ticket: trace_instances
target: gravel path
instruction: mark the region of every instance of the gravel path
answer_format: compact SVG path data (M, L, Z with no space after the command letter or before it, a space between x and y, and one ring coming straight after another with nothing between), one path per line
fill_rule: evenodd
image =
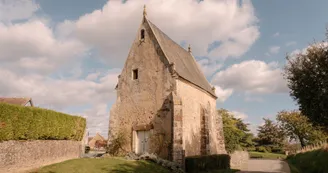
M290 173L289 164L283 161L279 160L254 159L250 159L248 164L248 168L247 170L243 170L237 173Z

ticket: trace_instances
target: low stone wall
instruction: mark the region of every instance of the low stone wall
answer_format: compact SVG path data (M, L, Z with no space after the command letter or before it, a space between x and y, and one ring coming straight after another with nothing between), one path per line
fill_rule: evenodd
M0 172L4 172L9 173L13 172L18 173L25 172L28 170L34 169L43 166L63 161L70 159L78 158L82 155L82 151L81 141L76 141L54 140L37 140L33 141L8 141L0 142Z
M235 151L234 153L230 154L231 159L230 164L231 168L236 169L241 169L239 170L246 169L247 169L249 157L249 153L246 151Z

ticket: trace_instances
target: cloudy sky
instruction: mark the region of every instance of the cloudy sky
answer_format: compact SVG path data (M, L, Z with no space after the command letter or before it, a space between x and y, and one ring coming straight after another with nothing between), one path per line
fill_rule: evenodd
M142 6L147 3L148 18L184 48L190 43L194 54L201 67L211 84L216 86L216 92L218 96L217 108L225 108L252 124L252 130L261 123L263 117L274 118L277 112L284 109L289 110L297 108L294 101L289 97L286 83L281 74L285 61L285 55L304 48L315 39L321 41L324 37L325 27L328 23L327 0L310 1L306 0L258 0L254 1L220 0L206 0L199 2L195 0L130 0L126 1L112 0L0 0L0 96L15 97L32 97L37 106L53 109L76 115L81 115L87 118L90 136L98 132L106 136L108 127L109 109L115 101L116 94L114 88L142 18Z

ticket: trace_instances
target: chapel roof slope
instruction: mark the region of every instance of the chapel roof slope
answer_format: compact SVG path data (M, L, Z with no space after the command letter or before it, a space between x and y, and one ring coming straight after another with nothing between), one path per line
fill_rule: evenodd
M147 19L146 20L150 26L161 48L169 62L175 64L175 68L178 75L184 79L203 89L215 97L216 97L215 93L211 86L202 72L199 66L194 58L191 53L186 50L179 45L170 38L162 31L155 25Z

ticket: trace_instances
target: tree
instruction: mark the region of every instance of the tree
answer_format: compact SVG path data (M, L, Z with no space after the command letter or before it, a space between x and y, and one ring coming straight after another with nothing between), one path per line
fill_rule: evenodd
M316 125L322 126L326 128L325 130L328 131L328 64L328 43L326 42L316 43L316 42L311 45L302 53L295 55L286 55L287 63L284 69L284 75L287 80L288 87L290 88L290 94L292 98L296 101L300 107L302 114L309 118L310 121ZM327 31L327 41L328 39L328 29Z
M245 148L250 147L253 143L251 138L254 136L250 133L249 132L248 134L249 130L247 127L248 124L246 124L240 119L235 118L234 115L227 110L223 109L221 109L217 112L222 116L223 124L223 129L225 141L226 150L230 153L236 150Z
M259 145L266 145L271 146L282 147L285 139L285 135L282 129L280 129L278 125L272 121L273 120L263 118L264 122L265 121L263 125L258 127L258 137L257 141Z
M286 111L282 111L278 113L277 117L277 121L278 121L280 126L286 133L288 137L292 140L299 140L301 144L302 148L303 147L307 145L317 143L326 140L326 136L322 130L318 127L314 127L307 117L301 114L301 112L295 110L290 112Z

